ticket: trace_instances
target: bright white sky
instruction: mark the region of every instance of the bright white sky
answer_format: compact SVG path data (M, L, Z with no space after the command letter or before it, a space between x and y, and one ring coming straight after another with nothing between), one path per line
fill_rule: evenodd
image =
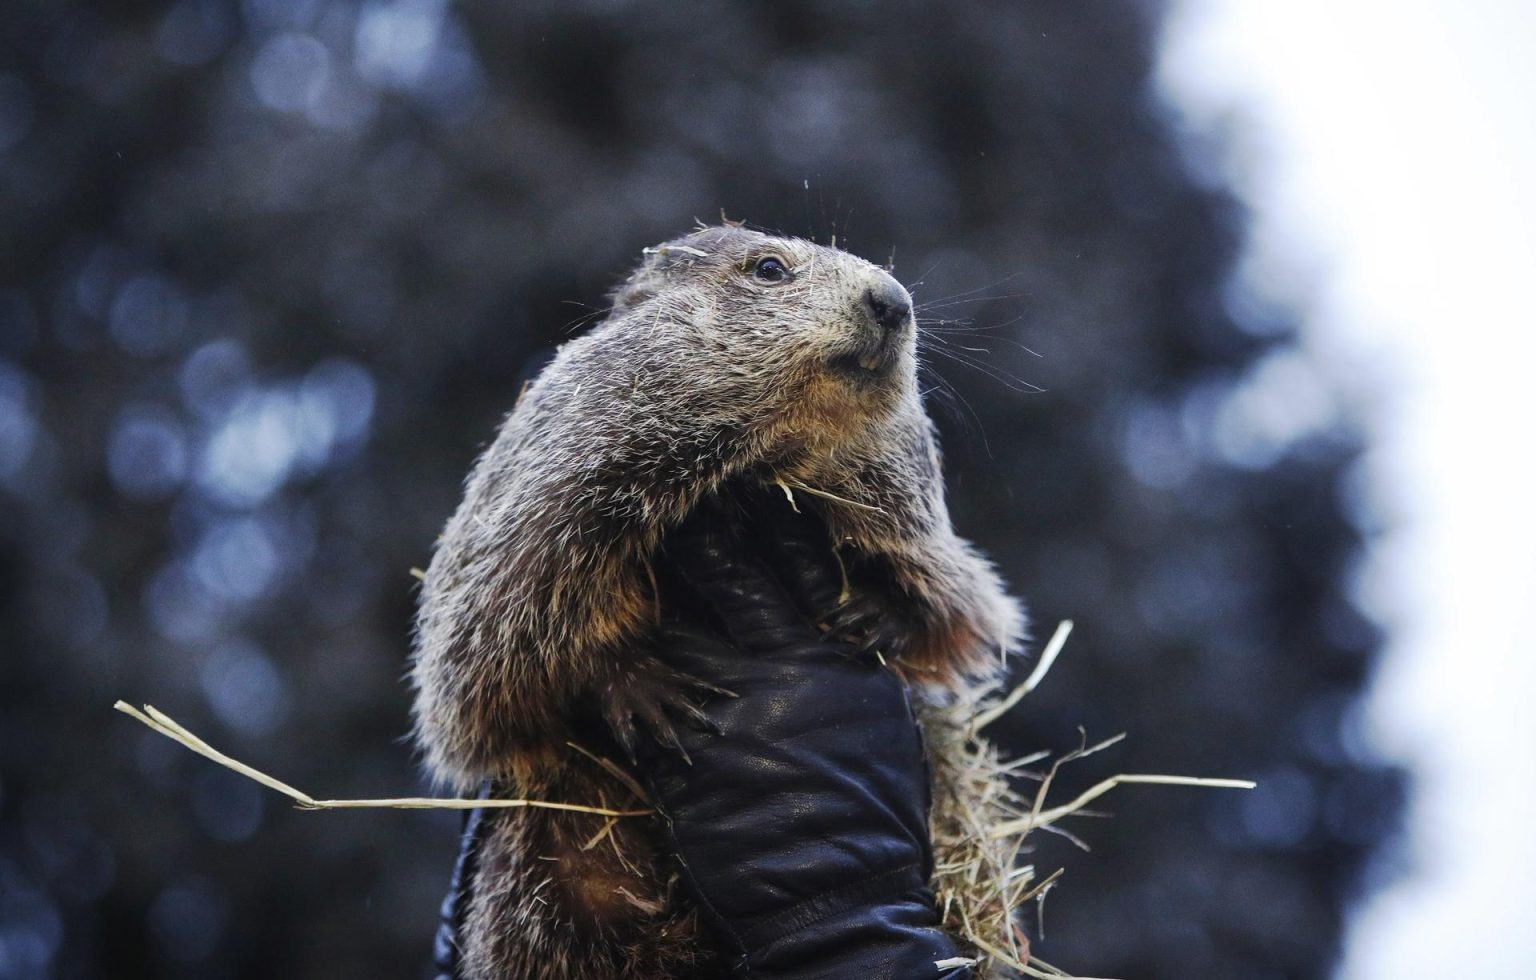
M1341 980L1398 980L1419 975L1529 980L1536 976L1536 627L1536 410L1529 377L1536 366L1536 4L1525 0L1182 0L1168 32L1163 69L1164 88L1198 131L1236 124L1233 163L1258 220L1246 273L1257 288L1299 298L1306 318L1305 341L1324 371L1370 391L1378 449L1370 458L1371 489L1395 527L1363 570L1357 594L1395 630L1369 712L1369 731L1383 750L1416 766L1418 796L1410 816L1415 874L1373 901L1355 920Z

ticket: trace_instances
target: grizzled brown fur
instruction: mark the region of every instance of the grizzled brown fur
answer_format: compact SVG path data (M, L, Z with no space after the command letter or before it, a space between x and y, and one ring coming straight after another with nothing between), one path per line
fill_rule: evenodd
M414 665L416 734L435 775L463 789L493 777L525 797L634 807L618 779L566 745L604 729L599 719L645 712L647 699L662 698L668 683L645 647L656 609L651 561L664 533L726 481L795 487L801 509L814 508L858 566L880 570L886 607L900 611L903 676L914 685L955 686L993 670L1023 631L1022 615L988 563L953 532L945 504L934 435L916 384L914 324L884 330L870 318L869 290L900 290L883 270L842 251L729 226L707 228L652 250L615 294L612 312L597 328L567 344L528 389L477 466L430 564L421 598ZM464 940L468 977L651 978L690 976L706 953L650 819L599 817L534 809L493 811ZM773 283L756 272L762 258L778 258L789 275Z

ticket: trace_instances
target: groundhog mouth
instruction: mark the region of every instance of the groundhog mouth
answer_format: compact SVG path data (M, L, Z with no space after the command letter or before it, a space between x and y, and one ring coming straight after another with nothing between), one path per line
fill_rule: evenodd
M829 364L836 372L861 380L871 380L883 378L892 374L899 359L901 343L895 334L886 334L853 350L837 354L830 359Z

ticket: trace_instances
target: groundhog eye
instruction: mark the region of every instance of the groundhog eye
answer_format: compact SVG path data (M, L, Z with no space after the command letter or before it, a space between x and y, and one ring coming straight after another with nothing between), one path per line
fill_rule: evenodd
M753 273L755 278L759 281L769 283L776 283L784 281L789 275L788 269L780 258L770 256L762 258L756 263Z

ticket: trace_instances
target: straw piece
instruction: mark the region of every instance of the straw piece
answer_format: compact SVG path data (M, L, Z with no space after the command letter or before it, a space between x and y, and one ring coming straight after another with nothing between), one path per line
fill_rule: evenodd
M975 958L969 957L958 956L936 961L935 960L934 967L941 971L949 970L961 967L974 967L979 963Z
M1018 897L1015 904L1020 905L1043 894L1059 879L1065 874L1065 868L1059 869Z
M143 712L120 700L114 704L114 708L133 717L156 731L209 759L289 797L301 804L314 804L313 798L291 786L235 760L216 750L155 708L146 704Z
M376 808L419 809L538 808L587 813L610 817L647 816L655 812L648 809L617 810L608 808L535 800L423 798L419 797L341 800L319 800L279 780L212 748L200 738L151 705L145 704L142 711L120 700L113 705L115 709L132 717L154 730L206 758L293 799L299 810Z
M790 486L781 479L775 480L776 485L780 487L786 498L794 513L801 514L797 502Z
M611 760L605 757L599 756L573 741L567 741L566 745L589 759L600 766L606 772L626 787L638 800L648 801L648 796L646 792L636 779Z
M862 510L877 513L883 513L883 508L842 497L827 491L817 489L796 481L789 483L779 479L778 484L782 487L791 487L796 490Z
M1038 686L1061 652L1074 626L1073 620L1062 620L1045 646L1035 667L1025 681L1012 691L1003 701L978 713L973 723L977 730L985 727L998 719Z
M653 810L618 810L609 808L522 799L495 799L413 798L396 798L299 801L298 808L307 810L332 809L388 808L403 809L467 809L536 808L577 812L609 817L645 816L655 814Z
M1105 779L1066 804L1033 813L1028 817L999 825L991 831L992 836L1002 838L1045 826L1073 813L1118 786L1128 784L1145 784L1240 789L1254 789L1257 783L1247 780L1191 777L1149 774L1122 774Z

